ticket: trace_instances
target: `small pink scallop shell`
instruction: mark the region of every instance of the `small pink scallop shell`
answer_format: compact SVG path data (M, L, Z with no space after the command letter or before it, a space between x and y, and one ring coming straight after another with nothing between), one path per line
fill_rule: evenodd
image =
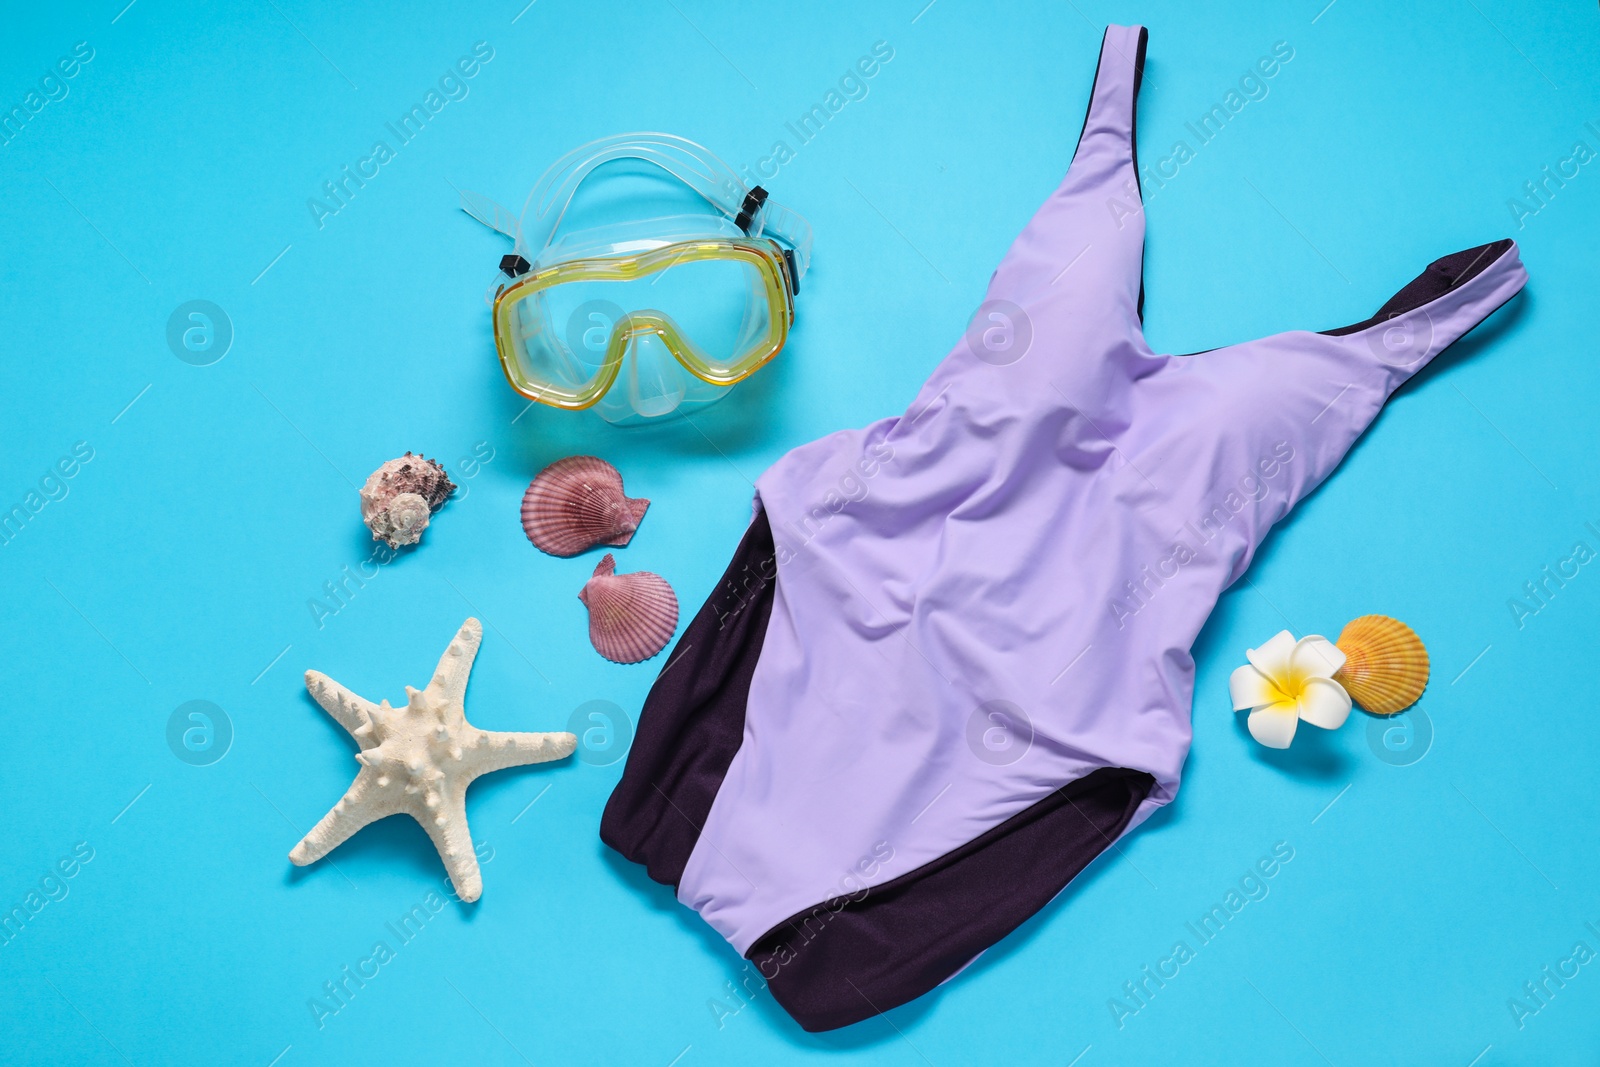
M524 496L521 512L523 528L534 545L550 555L573 556L598 544L621 546L628 544L650 503L649 499L625 497L621 475L610 463L593 456L573 456L554 462L533 479Z
M615 573L615 557L607 552L578 596L589 610L591 642L600 654L613 662L631 664L651 658L666 646L676 629L679 609L676 595L666 580L651 572Z

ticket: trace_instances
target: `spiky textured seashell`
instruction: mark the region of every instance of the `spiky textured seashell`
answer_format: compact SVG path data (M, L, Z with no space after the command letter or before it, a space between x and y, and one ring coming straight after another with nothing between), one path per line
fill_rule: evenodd
M596 545L624 546L628 544L650 503L649 499L625 497L621 475L610 463L593 456L573 456L554 462L533 479L524 496L521 513L524 530L534 545L544 552L558 556L572 556Z
M651 572L615 573L615 557L607 552L579 594L589 613L591 643L602 656L617 663L630 664L649 659L664 648L675 631L678 618L678 599L666 580Z
M363 520L372 532L374 540L385 540L391 548L417 543L428 524L431 513L438 510L456 487L439 463L408 452L403 456L386 462L370 475L360 493Z
M1429 656L1421 640L1410 627L1396 619L1382 615L1366 615L1353 620L1344 627L1336 644L1348 659L1334 677L1362 708L1375 714L1390 715L1409 707L1421 697L1430 676Z
M392 547L417 543L429 522L431 512L424 497L415 493L402 493L392 498L385 507L374 512L366 521L375 539L384 540Z

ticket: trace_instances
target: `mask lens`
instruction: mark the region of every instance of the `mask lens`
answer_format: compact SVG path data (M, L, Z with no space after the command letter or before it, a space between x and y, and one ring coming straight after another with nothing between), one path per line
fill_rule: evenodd
M516 299L498 313L497 323L503 363L520 391L567 406L580 406L586 394L595 387L603 368L607 343L615 323L623 316L620 309L606 301L586 297L582 286L556 285Z
M690 367L716 380L738 375L747 362L766 358L773 331L761 264L752 258L723 259L681 260L642 280L633 291L637 302L629 311L655 310L672 322L704 366Z

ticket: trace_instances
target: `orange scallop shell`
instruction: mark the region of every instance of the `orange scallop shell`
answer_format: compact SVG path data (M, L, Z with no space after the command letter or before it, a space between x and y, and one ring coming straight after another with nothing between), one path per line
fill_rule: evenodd
M1430 661L1425 647L1413 629L1398 620L1382 615L1366 615L1353 620L1345 626L1336 643L1348 658L1335 677L1356 703L1369 712L1380 715L1394 714L1414 704L1425 690L1430 674Z

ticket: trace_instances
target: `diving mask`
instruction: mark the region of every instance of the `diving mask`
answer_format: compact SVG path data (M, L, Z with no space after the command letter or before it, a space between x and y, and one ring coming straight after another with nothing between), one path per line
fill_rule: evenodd
M809 261L812 231L803 217L771 200L761 186L747 187L731 167L699 144L663 133L617 135L575 149L550 167L531 191L520 219L478 194L462 193L462 208L478 220L515 240L490 291L496 347L505 375L515 391L532 400L569 411L592 408L613 424L637 424L707 406L777 356L794 321L793 299ZM580 184L605 162L636 158L659 166L701 195L719 213L654 218L555 235Z

